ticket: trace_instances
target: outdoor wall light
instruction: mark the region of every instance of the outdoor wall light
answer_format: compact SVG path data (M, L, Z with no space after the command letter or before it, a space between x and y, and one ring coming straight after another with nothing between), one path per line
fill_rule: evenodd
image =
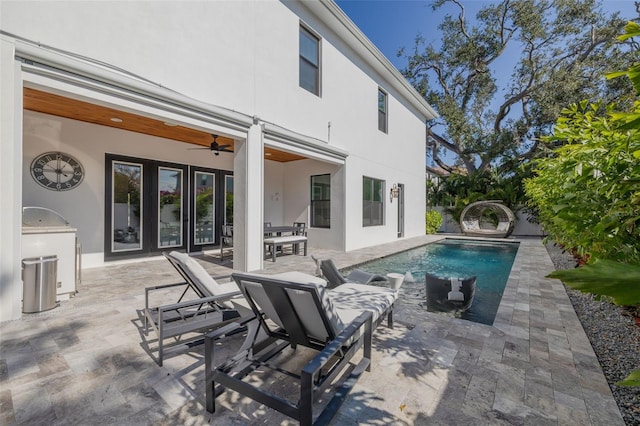
M398 185L394 183L392 187L390 189L390 202L392 203L394 198L398 198L399 196L399 189Z

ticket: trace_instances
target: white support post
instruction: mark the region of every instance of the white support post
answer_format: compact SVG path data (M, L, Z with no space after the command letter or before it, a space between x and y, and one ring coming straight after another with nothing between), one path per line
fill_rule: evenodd
M0 321L6 321L20 318L21 314L22 283L21 278L21 235L22 213L22 113L22 85L20 64L14 59L15 53L15 44L0 35L0 91L1 95L0 100L0 179L2 183L0 190L0 197L2 204L0 211L0 277Z
M262 127L256 123L249 128L246 141L237 141L234 146L235 153L234 160L234 259L233 268L242 271L251 271L262 269L263 263L263 213L264 171L263 155L264 149Z
M331 184L331 210L330 214L331 219L331 226L338 237L336 243L340 245L340 249L344 251L348 250L347 241L354 237L349 234L347 225L349 220L354 220L354 216L357 221L357 225L360 226L362 222L361 216L348 215L347 212L349 211L347 203L348 195L354 196L347 191L355 192L357 190L347 187L346 165L341 165L336 172L332 175ZM355 225L353 229L357 229ZM334 198L337 201L333 202Z

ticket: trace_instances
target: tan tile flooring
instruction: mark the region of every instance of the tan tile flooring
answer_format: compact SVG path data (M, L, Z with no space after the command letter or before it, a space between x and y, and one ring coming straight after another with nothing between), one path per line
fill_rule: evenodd
M493 327L426 312L400 300L396 309L394 330L381 325L374 334L373 369L362 377L332 422L336 425L372 424L503 425L620 425L624 424L597 360L561 283L544 277L554 268L540 239L523 239ZM187 425L295 424L292 420L228 390L217 401L217 411L213 416L204 410L203 359L202 344L167 359L160 368L146 350L148 344L155 349L153 336L144 337L137 311L144 307L144 287L179 281L179 276L164 258L85 270L77 296L48 312L25 315L19 320L0 323L0 425L104 425L182 424ZM419 237L346 253L310 248L310 254L332 258L342 268L444 237L440 235ZM313 274L315 267L311 257L291 255L279 257L276 263L265 261L266 272L296 270ZM213 276L229 276L231 263L208 255L198 257ZM224 339L216 349L221 359L234 352L241 341L241 335ZM174 302L174 295L166 295L165 303Z

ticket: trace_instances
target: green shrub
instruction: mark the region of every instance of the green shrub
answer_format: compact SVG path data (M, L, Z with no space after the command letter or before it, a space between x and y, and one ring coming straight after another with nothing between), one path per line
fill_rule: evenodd
M429 210L425 212L426 228L426 234L436 234L443 222L443 218L440 212L436 210Z
M640 101L636 101L630 111L618 111L615 104L606 105L607 116L599 115L600 105L583 101L564 110L555 127L553 136L547 139L550 148L548 157L537 160L536 177L524 182L532 206L538 211L540 222L555 240L590 261L588 265L575 269L556 271L548 276L562 280L570 287L586 292L613 298L614 304L635 306L636 316L640 308L640 245L640 191L638 186L640 176ZM626 71L608 74L608 79L626 75L631 80L637 95L640 95L640 66L635 64ZM640 386L640 370L634 370L622 381L617 386ZM620 40L640 35L640 25L629 21Z
M469 175L454 174L441 178L436 182L427 179L427 206L442 206L455 222L459 222L462 211L471 203L484 200L500 200L515 213L526 201L522 180L531 176L531 170L529 166L523 166L515 169L506 169L501 171L496 168L488 170L477 171Z
M572 105L564 110L555 127L554 135L546 140L549 146L558 145L547 157L538 159L536 165L537 176L526 181L525 185L530 201L539 211L539 220L551 237L568 249L573 249L580 257L616 260L626 263L640 263L640 191L638 185L640 178L640 130L623 128L630 116L640 115L640 102L636 102L631 115L614 112L612 104L608 108L608 116L598 114L601 105L584 102Z

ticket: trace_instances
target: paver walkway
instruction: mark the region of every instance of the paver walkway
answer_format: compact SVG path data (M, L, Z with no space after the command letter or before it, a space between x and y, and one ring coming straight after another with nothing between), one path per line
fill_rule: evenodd
M413 305L399 301L395 316L397 323L393 331L381 325L374 334L373 370L364 374L332 423L339 425L372 424L487 425L540 424L620 425L624 423L596 358L560 281L544 278L554 268L540 239L523 239L493 327L422 311ZM228 391L217 400L218 411L212 417L203 408L203 346L167 359L160 368L145 350L146 344L137 311L144 306L144 286L180 281L178 275L164 258L85 270L78 295L50 312L26 315L20 320L0 323L0 424L56 425L233 424L296 424L282 415ZM320 257L332 257L341 268L444 237L440 235L419 237L347 253L310 249L310 253ZM275 263L264 262L268 273L292 270L313 273L316 267L310 257L282 256ZM217 263L208 255L199 258L213 276L230 275L231 262ZM239 336L226 339L218 346L221 358L232 353L242 340Z

